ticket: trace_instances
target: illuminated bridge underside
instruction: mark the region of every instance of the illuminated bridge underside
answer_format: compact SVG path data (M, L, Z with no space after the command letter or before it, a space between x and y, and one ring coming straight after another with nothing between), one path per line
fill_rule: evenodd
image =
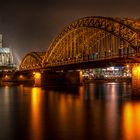
M88 65L105 65L108 63L118 63L131 62L135 62L139 61L139 58L137 59L133 59L140 56L139 55L140 49L139 51L140 41L140 24L139 20L135 19L121 19L117 18L97 17L87 17L78 20L74 22L68 26L56 37L47 50L43 60L43 67L45 68L69 66L74 66L82 64L83 66Z
M19 70L29 70L38 69L42 68L42 60L45 54L45 52L32 52L28 54L23 58L23 59L20 65Z

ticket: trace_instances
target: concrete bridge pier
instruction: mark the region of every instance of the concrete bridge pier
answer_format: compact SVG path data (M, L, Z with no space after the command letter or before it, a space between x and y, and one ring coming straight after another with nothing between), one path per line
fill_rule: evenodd
M67 85L71 84L69 85L82 85L83 83L83 77L82 73L83 75L82 70L77 70L79 71L70 71L65 73L65 81L67 84Z
M29 72L17 72L13 74L15 75L11 75L12 77L11 81L14 82L18 83L19 84L33 85L34 81L33 72L31 71L27 71Z
M15 84L27 84L30 85L28 84L32 85L34 82L34 80L32 72L13 72L9 71L11 72L2 72L0 75L0 80L2 83L9 82Z
M33 75L34 82L34 86L38 86L38 87L42 86L42 78L43 76L41 72L33 72L34 77Z
M41 75L41 85L44 86L76 86L81 85L83 81L82 80L82 71L69 71L65 72L61 71L57 72L53 72L43 71Z
M132 67L132 96L140 96L140 63L136 63L138 64L134 64Z

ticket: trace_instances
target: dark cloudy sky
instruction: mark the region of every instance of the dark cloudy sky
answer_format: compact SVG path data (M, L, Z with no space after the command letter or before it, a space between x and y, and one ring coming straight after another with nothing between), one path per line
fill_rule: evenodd
M104 16L127 17L131 17L140 18L140 1L138 0L100 0L48 0L44 1L38 0L39 1L33 0L24 1L18 0L0 0L0 31L3 35L3 46L12 48L17 58L21 59L27 53L33 51L45 51L53 39L63 28L63 27L67 25L76 19L81 17L88 16Z

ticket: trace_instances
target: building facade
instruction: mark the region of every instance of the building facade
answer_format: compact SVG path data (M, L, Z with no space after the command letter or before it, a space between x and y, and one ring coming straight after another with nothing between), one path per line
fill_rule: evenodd
M2 41L3 43L2 38L2 34L0 34L0 70L7 69L11 69L13 66L13 57L12 52L10 48L3 47Z

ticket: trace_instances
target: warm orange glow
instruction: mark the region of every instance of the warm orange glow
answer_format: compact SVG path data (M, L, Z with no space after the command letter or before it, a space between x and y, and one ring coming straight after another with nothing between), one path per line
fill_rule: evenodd
M33 89L32 87L31 98L31 125L33 129L32 129L31 133L33 134L31 139L35 139L36 140L41 139L41 128L40 124L41 125L40 119L41 115L41 111L40 108L41 110L41 105L42 95L41 95L42 93L41 88L34 87ZM40 129L38 129L39 127ZM37 135L34 135L35 134Z
M129 64L127 64L126 67L129 68Z
M35 82L35 86L41 86L41 73L37 72L35 72L34 77Z
M59 97L59 99L58 97L56 101L56 98L52 98L52 105L54 105L54 109L55 107L57 112L58 110L59 114L57 117L59 117L60 123L62 128L68 127L67 126L67 122L72 119L70 118L74 116L75 118L75 122L74 127L76 127L82 129L84 125L82 123L84 122L79 123L75 123L79 121L79 119L83 119L84 115L84 109L82 108L85 108L81 105L84 105L80 102L84 101L80 98L82 97L80 97L73 99L73 96L71 95L64 95L60 94ZM74 113L70 111L70 113L69 110L71 110L73 107L74 105ZM57 102L59 103L57 107L55 103ZM54 94L53 96L55 97Z
M36 110L37 103L37 99L38 93L37 88L33 88L32 91L32 106L33 104L34 108L32 108Z
M140 126L139 128L140 124L140 103L133 103L133 104L128 103L126 104L125 105L123 109L123 129L124 127L123 131L124 129L123 135L124 133L124 139L140 139Z
M135 74L140 75L140 66L134 66L132 69L132 74Z
M84 83L83 82L83 73L81 69L80 71L80 84Z
M116 129L118 126L118 121L117 123L118 119L117 121L118 117L117 119L118 108L118 104L117 99L116 101L118 94L117 96L116 84L112 82L110 87L108 86L107 86L105 91L107 92L105 93L110 93L106 95L106 97L108 100L106 104L104 104L104 109L106 112L104 115L105 122L108 122L106 126L106 130L105 130L107 134L107 139L112 140L114 140L114 135L116 135ZM99 115L101 110L102 112L101 108L98 108L98 109ZM99 116L97 112L96 117L97 119Z
M80 88L79 86L79 92L80 96L79 97L81 101L85 100L83 99L84 97L83 93L84 95L84 90L82 85Z
M23 74L22 76L21 74L19 77L20 80L23 80L24 78Z
M133 94L137 94L138 92L139 87L140 89L140 65L136 65L132 67L132 88Z
M38 79L41 78L41 74L38 72L36 72L34 76L37 80Z
M41 94L42 90L41 92L41 88L33 87L35 88L32 88L31 98L32 106L32 113L36 116L38 116L37 112L39 111L40 102Z
M60 112L60 116L62 120L62 121L66 121L67 113L67 104L66 100L64 96L60 96L61 101L60 104L60 109L59 107Z
M10 78L10 76L6 75L4 77L5 80L9 80Z

